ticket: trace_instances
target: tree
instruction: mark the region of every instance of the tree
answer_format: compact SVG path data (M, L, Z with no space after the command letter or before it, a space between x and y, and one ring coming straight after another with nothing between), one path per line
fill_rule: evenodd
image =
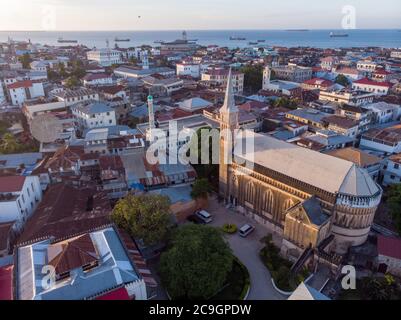
M67 78L65 82L65 86L70 89L76 87L80 85L80 82L78 78L74 76L70 76L72 77Z
M387 196L388 194L387 204L394 223L397 230L400 235L401 235L401 184L394 184L389 187Z
M239 70L244 74L244 87L254 92L258 91L262 88L263 78L263 66L261 65L248 65L243 67Z
M137 196L129 195L118 202L115 207L112 214L112 218L115 223L129 232L134 237L143 240L144 244L148 246L157 244L166 239L170 224L170 201L168 197L159 195L150 195L146 194Z
M19 59L22 64L23 68L26 69L30 69L30 64L32 61L32 60L29 54L27 53L26 53L22 55Z
M292 99L283 97L280 97L273 102L273 107L278 108L278 107L282 107L294 110L297 109L298 105L298 101L296 99Z
M3 120L0 120L0 136L6 133L8 128L12 126L7 122Z
M5 154L10 154L17 153L23 150L24 146L24 145L19 144L16 138L10 133L5 133L2 138L0 142L0 153Z
M361 289L360 291L362 295L363 300L396 300L400 299L400 291L397 284L392 276L388 275L384 277L366 277L361 280Z
M219 137L213 141L212 135L211 133L209 139L202 139L202 132L206 132L206 129L210 134L212 129L209 127L204 127L197 130L197 134L193 136L193 137L190 143L190 149L187 155L189 155L192 148L198 149L198 156L197 163L191 163L196 171L198 176L198 177L207 179L216 190L218 188L218 184L219 168L218 159L215 159L216 155L213 156L213 144L219 144ZM206 150L209 149L209 157L207 163L202 163L202 150ZM219 145L215 145L214 148L217 152L217 157L218 155ZM195 146L192 145L195 144Z
M191 193L191 197L195 199L202 198L207 198L210 187L208 180L204 178L200 179L197 179L193 185Z
M176 299L180 298L189 299L206 299L210 298L218 292L222 288L233 265L233 256L230 248L224 240L220 230L207 226L191 224L180 227L176 232L172 240L170 249L166 252L162 254L160 264L160 273L164 284L172 298Z
M336 77L335 81L336 83L341 85L345 87L347 87L350 83L347 77L342 74L340 74Z

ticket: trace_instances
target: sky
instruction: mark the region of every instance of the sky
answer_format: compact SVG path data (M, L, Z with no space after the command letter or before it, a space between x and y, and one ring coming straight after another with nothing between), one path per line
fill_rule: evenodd
M295 29L299 28L314 29L341 29L344 16L351 12L343 13L344 6L352 6L355 10L354 26L359 29L401 29L401 0L332 0L328 1L318 0L185 0L0 0L0 31L21 30L71 31L88 30L184 30L251 29Z

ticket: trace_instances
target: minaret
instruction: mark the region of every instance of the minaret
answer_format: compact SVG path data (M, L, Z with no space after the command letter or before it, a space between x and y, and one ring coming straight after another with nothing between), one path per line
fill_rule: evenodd
M233 156L233 151L236 131L239 127L238 115L239 111L235 103L234 93L232 79L232 72L230 67L228 77L227 86L224 103L220 110L220 147L219 170L219 194L226 200L228 200L229 194L229 169Z
M152 140L152 130L155 129L155 124L154 111L153 98L150 94L148 97L148 104L149 122L149 126L148 130L150 141Z
M272 70L270 66L268 65L267 65L264 70L263 75L263 86L262 86L264 90L268 90L268 86L270 85L271 79Z
M149 68L149 64L148 53L146 50L143 54L142 65L142 69L144 70L148 70Z

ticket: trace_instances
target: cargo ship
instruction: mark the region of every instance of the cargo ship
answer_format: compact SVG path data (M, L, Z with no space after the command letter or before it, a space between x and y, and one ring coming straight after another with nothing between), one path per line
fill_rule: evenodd
M70 40L64 39L60 37L61 38L58 38L57 42L60 43L78 43L78 41L76 40Z
M350 36L346 33L337 33L331 32L330 35L330 37L347 37Z
M114 41L117 42L128 42L131 40L129 38L123 39L115 38Z
M241 37L235 36L231 36L230 39L231 40L239 40L242 41L247 39L243 37Z

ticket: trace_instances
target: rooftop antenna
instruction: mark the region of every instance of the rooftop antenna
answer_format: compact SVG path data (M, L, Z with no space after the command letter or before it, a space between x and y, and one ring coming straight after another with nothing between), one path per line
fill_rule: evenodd
M106 41L107 55L108 61L110 64L111 66L111 57L110 44L108 39L106 39Z

